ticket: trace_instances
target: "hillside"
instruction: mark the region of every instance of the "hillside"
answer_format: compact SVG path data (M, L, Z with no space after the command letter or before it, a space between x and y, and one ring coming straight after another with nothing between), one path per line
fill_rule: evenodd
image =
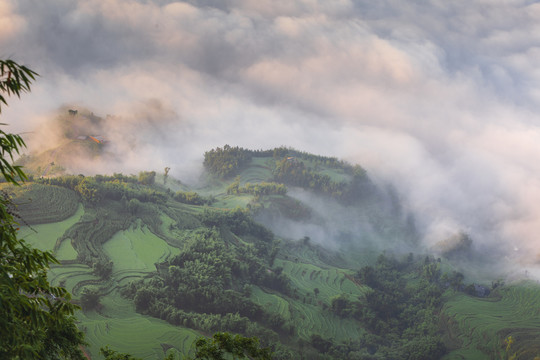
M92 358L98 358L99 347L108 344L115 349L148 359L160 358L168 352L188 353L196 336L222 330L259 337L264 345L272 347L275 359L391 359L450 359L533 358L540 355L540 321L530 316L540 309L540 287L530 283L506 285L494 280L493 284L471 284L452 266L452 257L468 249L462 245L454 252L449 241L444 242L447 258L434 258L420 249L412 215L404 212L394 191L376 186L363 168L336 159L280 148L262 152L227 146L208 151L205 155L206 182L195 189L175 179L152 172L142 172L137 176L115 175L40 177L35 171L33 181L21 188L4 187L18 205L21 226L20 235L35 247L54 251L61 264L50 269L51 283L67 287L84 309L78 314L79 326L86 333ZM42 171L51 153L23 160Z

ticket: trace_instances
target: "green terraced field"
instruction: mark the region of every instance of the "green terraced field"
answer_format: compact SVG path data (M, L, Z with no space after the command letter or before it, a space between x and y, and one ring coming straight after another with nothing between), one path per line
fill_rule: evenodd
M332 297L341 294L349 294L354 297L363 296L366 288L357 284L352 281L351 271L333 268L329 269L322 268L312 264L298 263L293 261L281 260L276 261L276 266L283 267L284 271L290 278L295 288L299 289L300 294L313 294L313 289L318 287L319 293L317 296L317 301L321 301L329 305Z
M459 331L458 339L461 343L463 348L448 355L445 359L488 359L499 358L505 354L503 341L510 335L516 340L510 350L508 355L518 354L518 358L531 359L540 355L540 288L537 284L529 283L521 283L501 289L501 298L497 302L490 299L482 299L470 297L463 294L456 294L451 296L442 311L448 318L448 322ZM463 357L465 354L477 354L473 357Z
M49 186L32 183L21 186L20 188L14 187L9 188L15 195L13 201L18 207L19 212L24 215L24 221L29 224L42 224L58 222L70 217L76 212L79 206L79 199L77 195L74 191L62 187L54 186Z
M361 337L365 330L354 319L344 319L339 317L328 311L323 310L318 304L305 304L301 301L295 301L290 303L291 311L295 319L295 323L297 327L298 335L302 338L308 340L312 334L318 334L328 338L332 337L338 342Z
M243 208L252 200L253 196L245 194L243 195L226 195L222 197L218 198L218 200L211 206L213 207L223 209L233 209L237 207L241 207Z
M352 319L343 319L322 308L322 291L316 298L312 293L305 297L308 299L305 304L303 299L297 300L288 298L286 299L276 293L266 291L258 287L254 286L251 298L265 308L280 314L286 319L293 319L300 337L307 341L314 334L321 334L325 337L331 337L339 341L343 341L361 336L364 332L360 324Z
M77 257L77 253L75 249L73 247L70 240L68 239L64 239L61 243L57 250L55 252L55 256L56 256L58 260L75 260Z
M25 239L29 244L38 249L52 251L55 247L57 241L64 233L68 229L76 223L77 223L84 213L83 205L79 205L77 211L70 217L62 221L53 223L28 226L24 226L20 228L19 234L21 238Z
M289 302L282 297L277 294L270 292L264 290L257 286L253 286L253 289L251 297L254 301L263 306L264 308L277 313L284 317L287 320L291 318Z
M62 282L66 283L63 286L75 296L78 295L81 284L98 281L98 277L92 274L92 269L86 265L78 264L54 266L49 270L49 279L52 284L58 285Z
M120 231L104 244L103 248L106 254L113 262L113 275L117 277L121 275L125 276L128 273L133 272L137 273L155 271L155 263L166 260L169 256L179 254L179 249L168 246L166 242L149 231L148 227L138 225L124 231Z
M248 168L240 173L241 185L243 185L246 183L256 183L271 180L272 177L273 159L269 158L260 158L254 157L251 162Z
M136 313L132 303L124 299L116 291L100 299L104 309L99 313L95 312L80 312L76 315L80 321L80 327L86 334L87 341L91 344L88 350L93 358L99 358L99 347L107 345L120 352L128 352L136 357L144 359L162 359L165 354L164 349L173 348L183 353L188 353L193 342L200 334L192 330L171 325L164 321Z

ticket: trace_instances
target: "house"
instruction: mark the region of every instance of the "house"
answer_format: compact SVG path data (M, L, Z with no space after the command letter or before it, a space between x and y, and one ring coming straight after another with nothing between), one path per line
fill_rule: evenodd
M106 141L102 136L98 135L94 135L94 136L91 135L87 137L99 144L105 143Z

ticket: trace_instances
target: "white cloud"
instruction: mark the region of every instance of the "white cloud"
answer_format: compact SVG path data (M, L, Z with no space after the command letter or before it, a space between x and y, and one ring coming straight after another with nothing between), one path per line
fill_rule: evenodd
M393 180L415 210L422 214L426 242L431 243L454 227L469 230L479 245L506 248L519 241L526 253L537 254L536 235L540 229L540 169L535 158L540 152L540 132L536 118L540 105L539 5L524 0L504 1L331 1L304 0L288 1L208 1L198 7L195 2L60 0L45 3L25 0L0 2L0 43L4 54L33 67L42 75L23 101L14 100L2 116L17 129L28 130L61 104L80 104L102 115L117 114L122 120L109 129L129 171L152 166L171 166L180 176L200 161L203 151L226 143L255 148L284 145L322 154L340 156L366 166L374 178Z

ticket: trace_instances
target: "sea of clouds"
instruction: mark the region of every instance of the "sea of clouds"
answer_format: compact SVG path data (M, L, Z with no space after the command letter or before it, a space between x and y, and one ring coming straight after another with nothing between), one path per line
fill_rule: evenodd
M323 155L336 156L364 166L375 181L393 183L408 208L417 214L418 226L428 247L461 229L472 236L478 249L495 249L502 267L517 265L531 270L540 260L540 136L538 114L540 106L540 4L528 0L384 1L262 0L141 1L132 0L4 0L0 2L0 58L11 58L29 66L40 74L30 93L19 100L13 99L1 118L13 131L28 132L30 149L54 139L54 126L48 122L60 106L87 108L101 116L115 115L115 121L109 121L104 135L121 158L98 165L100 172L172 169L171 174L183 179L199 169L203 152L226 143L261 150L283 145ZM81 164L81 171L96 172L96 164Z

